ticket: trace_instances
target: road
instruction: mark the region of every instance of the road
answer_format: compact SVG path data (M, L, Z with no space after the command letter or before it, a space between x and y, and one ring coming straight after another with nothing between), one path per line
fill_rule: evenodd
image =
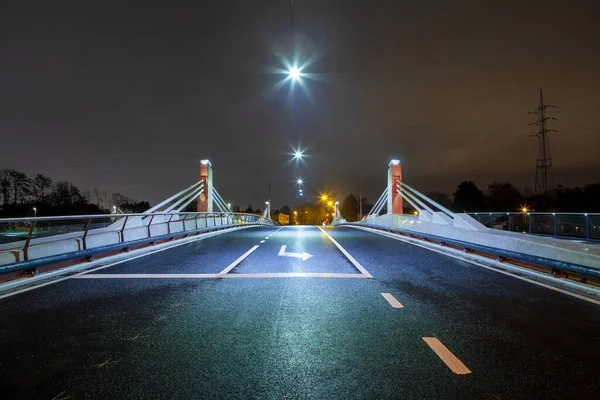
M0 386L3 398L28 399L150 399L201 398L234 399L597 399L600 392L600 306L595 304L393 239L351 228L265 227L242 230L192 242L0 299Z

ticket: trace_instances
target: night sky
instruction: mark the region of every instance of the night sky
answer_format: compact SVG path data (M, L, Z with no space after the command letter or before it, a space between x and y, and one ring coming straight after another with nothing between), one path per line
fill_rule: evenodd
M481 188L493 181L511 181L519 187L533 186L537 142L528 112L537 107L540 86L548 102L557 106L549 113L558 120L548 125L559 132L549 134L555 181L570 186L600 181L600 6L598 1L407 1L356 1L296 0L295 12L295 40L291 39L288 0L256 1L139 2L79 1L3 1L0 7L0 168L15 168L32 176L39 172L90 189L97 188L156 203L196 181L198 160L209 157L214 167L215 186L227 202L263 208L270 182L274 206L298 204L293 182L295 170L287 154L296 143L293 102L287 84L276 91L274 87L284 77L270 72L283 66L278 54L291 57L293 41L300 47L300 60L315 60L304 72L316 74L318 81L304 80L306 91L298 92L299 134L311 157L301 169L308 201L324 190L342 196L360 189L373 202L386 185L387 162L394 156L402 160L405 181L418 189L452 192L461 180L474 180Z

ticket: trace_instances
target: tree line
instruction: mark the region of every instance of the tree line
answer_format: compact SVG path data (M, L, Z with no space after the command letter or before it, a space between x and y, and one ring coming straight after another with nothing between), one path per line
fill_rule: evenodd
M148 202L134 200L119 193L109 194L105 191L101 191L97 189L89 190L83 190L66 181L55 181L51 178L42 174L37 174L32 178L21 172L14 169L0 169L0 218L16 217L74 215L121 213L134 213L146 211L150 206Z

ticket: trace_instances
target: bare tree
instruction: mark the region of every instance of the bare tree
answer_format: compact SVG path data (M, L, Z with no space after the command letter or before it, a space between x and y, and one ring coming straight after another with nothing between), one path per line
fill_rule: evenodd
M7 206L10 202L10 187L11 189L10 172L12 170L6 169L2 169L0 172L0 193L2 196L2 201L4 206Z
M29 193L31 185L31 179L27 177L27 175L21 172L14 170L10 170L9 172L13 195L13 204L17 204L20 200L22 204L24 200Z
M34 197L35 195L35 200L39 203L43 202L47 192L51 187L53 182L51 178L46 176L42 174L37 174L33 181L33 186L32 184L33 191Z

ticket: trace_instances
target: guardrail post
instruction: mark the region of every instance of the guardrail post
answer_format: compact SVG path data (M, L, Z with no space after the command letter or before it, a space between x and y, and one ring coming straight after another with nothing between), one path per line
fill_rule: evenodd
M557 236L557 217L555 213L552 214L554 218L554 236Z
M511 231L511 218L510 213L507 213L508 219L508 231Z
M198 224L198 215L196 215L194 219L195 219L195 223L196 229L197 230L199 229Z
M171 220L173 217L173 215L171 215L167 222L168 235L169 234L171 233L170 228L170 224Z
M86 240L89 229L91 223L91 219L88 219L86 224L85 227L84 233L82 237L83 250L86 250L87 248Z
M23 248L24 261L28 261L28 250L33 231L33 230L35 226L35 221L32 221L29 229L28 236L26 240L25 244Z
M148 235L149 238L152 237L151 230L151 226L154 216L155 215L152 215L147 227Z
M530 214L526 214L528 218L528 233L531 234L532 234L532 218Z
M125 242L124 237L124 232L128 218L128 216L126 216L122 227L120 231L121 243L123 243Z
M584 216L585 216L586 226L586 239L590 240L590 230L589 217L587 213L585 213Z

